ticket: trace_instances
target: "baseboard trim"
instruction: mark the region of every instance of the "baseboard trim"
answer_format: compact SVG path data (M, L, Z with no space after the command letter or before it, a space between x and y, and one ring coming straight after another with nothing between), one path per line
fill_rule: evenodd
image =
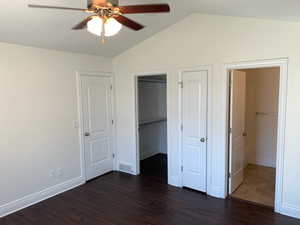
M4 205L0 206L0 218L8 215L35 204L47 199L64 192L74 188L81 185L85 183L85 181L83 177L78 177L67 181L48 188L38 192L28 195L24 197L8 203Z
M299 219L300 219L300 208L294 205L286 203L283 203L279 210L278 209L278 213L288 216L293 217Z

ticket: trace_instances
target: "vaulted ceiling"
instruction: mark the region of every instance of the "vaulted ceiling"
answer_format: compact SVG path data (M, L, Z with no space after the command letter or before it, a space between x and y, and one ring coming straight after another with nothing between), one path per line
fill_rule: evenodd
M249 17L284 20L295 21L300 21L300 1L290 0L194 0L120 0L120 5L164 3L169 3L172 11L170 14L159 14L133 15L127 16L146 26L144 30L136 32L128 29L124 27L119 34L109 39L105 45L101 44L99 38L85 31L74 31L70 28L86 17L85 13L72 11L41 9L32 9L27 7L28 3L72 7L86 7L86 0L0 0L0 26L1 30L0 35L0 42L4 42L13 43L44 48L91 54L110 57L114 56L132 47L143 40L184 18L186 16L194 12L224 15Z

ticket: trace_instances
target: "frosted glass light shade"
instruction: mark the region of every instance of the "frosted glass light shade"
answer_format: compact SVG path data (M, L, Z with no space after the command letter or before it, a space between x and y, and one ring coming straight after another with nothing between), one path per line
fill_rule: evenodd
M122 28L122 24L117 21L117 20L113 18L110 18L106 21L105 26L105 36L107 36L107 37L116 35Z
M101 36L102 30L103 22L102 18L98 17L96 17L94 18L87 23L87 30L91 33L98 36Z
M109 37L110 36L116 35L122 28L122 24L121 24L116 20L113 18L109 18L105 23L104 25L105 29L105 36ZM98 36L101 36L102 32L103 23L103 19L99 17L95 17L87 23L87 30L91 33Z

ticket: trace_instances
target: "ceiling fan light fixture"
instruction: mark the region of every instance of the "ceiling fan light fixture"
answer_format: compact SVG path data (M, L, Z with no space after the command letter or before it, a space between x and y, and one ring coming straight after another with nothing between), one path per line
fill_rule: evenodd
M108 37L116 35L122 28L122 24L117 21L117 20L113 18L109 18L105 23L105 36Z
M103 19L99 17L95 17L87 23L87 30L91 33L98 36L101 36L102 33Z
M88 13L92 14L73 27L72 26L72 30L82 30L87 28L87 31L93 34L101 37L102 43L105 43L105 37L115 36L122 28L123 25L131 30L138 31L142 30L144 26L123 15L130 14L155 13L165 13L170 12L170 8L169 4L149 4L135 5L119 6L119 0L88 0L88 8L77 8L63 7L44 5L29 4L28 7L32 8L49 9L55 9L66 10L79 11Z
M105 31L105 36L108 37L116 35L122 28L122 24L113 18L110 18L106 20L104 25ZM95 35L100 36L102 35L102 31L104 19L100 17L95 17L87 23L87 30L91 33Z

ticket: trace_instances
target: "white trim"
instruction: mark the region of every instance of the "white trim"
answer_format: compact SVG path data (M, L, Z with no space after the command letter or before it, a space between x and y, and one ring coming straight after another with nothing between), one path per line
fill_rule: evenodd
M167 133L167 152L168 158L167 156L168 164L168 184L173 184L173 179L171 179L170 154L170 129L169 122L170 114L169 110L170 108L169 101L170 96L169 91L170 91L169 86L169 72L163 71L156 71L152 72L146 72L136 73L134 76L134 83L135 109L134 121L135 123L134 127L135 131L135 145L136 143L135 165L134 174L139 176L140 172L140 159L139 138L139 129L138 131L139 126L138 107L138 77L145 76L147 76L166 75L167 81Z
M115 98L116 94L115 85L115 77L113 73L108 73L111 75L112 83L112 117L114 121L113 125L112 126L113 130L112 133L113 147L112 145L113 150L113 154L115 155L113 162L114 166L113 164L114 171L116 171L118 170L117 166L118 164L118 160L117 143L117 124L116 107L116 103Z
M212 90L213 84L213 78L212 76L213 72L212 65L205 65L196 67L187 68L179 70L178 83L179 93L178 104L179 116L178 131L180 135L179 142L179 148L180 152L179 159L179 165L182 166L182 133L181 129L182 121L182 90L181 86L182 78L182 74L186 72L203 71L208 71L207 95L208 93L207 100L207 176L207 185L206 189L208 194L213 196L216 191L214 187L213 189L211 178L212 178L212 168L213 164L212 159L212 144L211 137L213 137L212 130L213 132L213 119L212 121L213 115L213 94ZM178 174L180 174L180 186L183 187L182 176L182 172L180 166L179 168Z
M84 153L84 138L83 133L84 135L82 104L82 100L81 102L82 97L81 88L81 76L88 76L107 77L111 79L111 84L113 88L112 93L111 91L112 110L111 108L112 114L112 119L114 120L114 124L112 126L111 139L112 137L112 153L116 156L113 160L113 166L114 170L117 170L117 161L116 140L116 129L115 108L115 98L114 77L112 73L111 72L93 71L76 71L77 94L78 115L79 133L80 153L81 175L83 178L85 182L86 180L85 162Z
M64 192L74 188L81 185L85 183L85 181L83 177L78 177L56 185L43 190L26 196L1 206L0 207L0 218L20 210L30 206L47 199Z
M283 203L281 209L280 213L284 215L293 217L298 218L300 218L300 208L294 205L289 204L287 203Z
M135 160L136 164L135 162L134 174L137 175L141 174L140 173L140 151L139 144L140 146L139 139L139 121L138 96L138 75L135 75L134 78L134 89L135 103L134 108L135 106L135 116L134 114L135 120L134 118L135 123L134 127L135 131L135 139L136 147L135 145L136 152L135 156L136 156Z
M83 131L83 117L82 108L81 95L82 97L81 88L81 82L80 73L78 70L76 73L77 97L77 102L78 120L78 134L79 138L80 156L80 166L81 176L83 177L84 181L86 181L85 166L84 146L83 135L82 137Z
M280 67L280 77L279 100L278 117L278 121L277 152L276 175L275 205L275 212L282 213L287 212L286 208L292 208L290 207L284 207L282 195L283 193L283 186L284 164L285 140L286 115L287 93L288 71L288 58L283 59L265 60L261 60L246 62L234 63L226 64L225 67L224 76L226 76L226 81L223 85L225 86L224 90L225 92L222 96L224 104L224 111L223 118L225 119L224 124L225 126L223 131L225 140L224 141L224 152L221 159L225 162L223 170L222 179L224 183L223 192L223 198L227 197L228 189L228 158L227 160L228 152L228 120L229 112L228 114L229 95L228 97L229 89L229 70L240 69L268 68L271 67Z

